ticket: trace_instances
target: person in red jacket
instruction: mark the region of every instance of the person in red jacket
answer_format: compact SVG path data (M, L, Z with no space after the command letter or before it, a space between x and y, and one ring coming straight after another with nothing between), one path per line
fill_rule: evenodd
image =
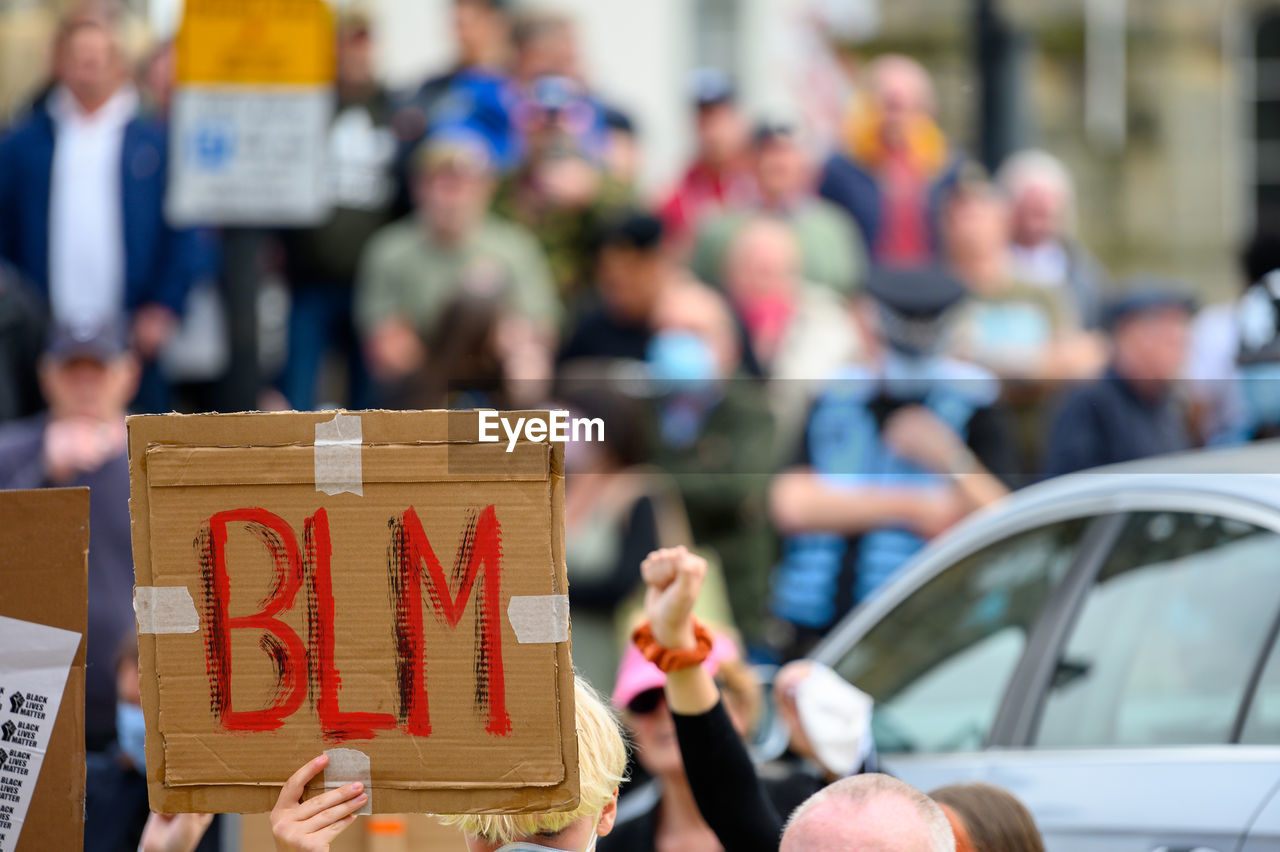
M715 69L701 69L692 75L692 100L694 109L697 146L693 161L659 210L670 244L685 248L705 216L748 204L755 198L756 192L748 155L749 128L736 103L734 87L727 75Z

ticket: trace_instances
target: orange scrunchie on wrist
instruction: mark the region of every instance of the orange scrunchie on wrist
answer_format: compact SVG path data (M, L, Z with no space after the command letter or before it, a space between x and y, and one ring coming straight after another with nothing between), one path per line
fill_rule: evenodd
M659 644L655 638L648 621L642 622L632 634L632 641L644 657L665 673L693 667L704 662L711 653L714 639L710 631L694 619L693 622L696 644L693 649L670 649Z

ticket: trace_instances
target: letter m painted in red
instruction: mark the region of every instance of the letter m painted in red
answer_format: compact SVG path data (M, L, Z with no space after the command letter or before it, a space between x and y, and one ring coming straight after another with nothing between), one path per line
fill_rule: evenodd
M493 735L508 735L512 728L505 700L505 686L501 644L501 529L492 504L477 513L471 511L448 578L433 550L419 518L412 506L390 523L389 570L395 605L398 690L400 699L400 721L407 733L427 737L431 731L428 709L421 587L425 567L427 596L438 619L452 629L458 625L474 592L476 625L475 672L475 700L477 708L487 716L486 731ZM483 588L475 590L478 580Z

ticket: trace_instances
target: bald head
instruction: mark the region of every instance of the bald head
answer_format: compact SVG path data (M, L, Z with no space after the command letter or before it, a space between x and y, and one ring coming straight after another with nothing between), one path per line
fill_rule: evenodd
M792 229L785 223L776 219L761 217L752 220L742 228L733 240L725 259L724 277L726 289L733 300L739 301L765 295L790 295L800 274L801 260L799 247Z
M885 775L865 774L842 779L821 790L803 803L791 816L782 839L780 852L924 852L955 852L955 841L945 814L931 799L911 786Z
M934 89L931 77L925 67L916 60L902 54L886 54L874 60L868 67L871 92L880 108L891 111L933 113L936 105Z
M896 147L906 143L910 127L921 118L933 116L937 107L932 80L926 70L917 60L897 54L888 54L875 59L867 69L872 99L880 114L880 130L885 144Z

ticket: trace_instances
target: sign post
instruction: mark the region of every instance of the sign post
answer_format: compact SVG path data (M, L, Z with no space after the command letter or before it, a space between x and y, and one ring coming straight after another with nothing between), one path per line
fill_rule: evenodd
M173 223L251 227L315 224L329 212L323 177L326 134L333 110L332 88L335 72L334 18L325 0L187 0L176 42L177 81L172 110L173 149L166 214Z

